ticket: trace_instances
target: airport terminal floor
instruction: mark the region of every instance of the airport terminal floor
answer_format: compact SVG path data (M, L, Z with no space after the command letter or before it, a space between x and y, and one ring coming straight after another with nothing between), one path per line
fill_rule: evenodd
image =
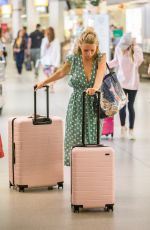
M55 229L68 230L81 229L92 230L129 230L133 229L138 230L150 230L150 124L149 120L150 108L150 81L144 81L141 82L135 105L136 115L135 132L136 136L136 140L120 139L120 126L117 114L115 118L115 127L114 138L103 138L102 143L113 146L115 150L115 204L113 212L105 212L101 209L92 210L86 209L80 211L80 213L73 213L71 209L70 198L70 167L65 167L64 190L55 188L52 190L47 190L47 188L26 190L24 193L9 188L8 165L8 157L7 153L8 145L8 118L13 116L28 115L33 115L33 86L37 81L34 77L33 72L26 72L24 68L22 75L18 75L11 55L8 60L6 72L6 79L3 83L3 92L5 99L5 103L0 120L0 127L5 153L5 158L0 159L0 230L51 230ZM67 79L63 79L55 84L55 93L50 94L50 114L61 116L65 121L65 116L68 100L71 90L67 84ZM45 109L45 91L38 92L39 99L38 114L44 113ZM43 75L41 70L40 79Z

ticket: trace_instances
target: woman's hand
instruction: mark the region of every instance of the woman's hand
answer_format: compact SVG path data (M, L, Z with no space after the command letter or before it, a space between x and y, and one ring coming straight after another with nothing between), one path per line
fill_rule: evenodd
M44 82L40 82L36 84L35 90L40 89L46 84Z
M92 96L93 95L94 95L97 90L94 88L88 88L86 91L87 94Z

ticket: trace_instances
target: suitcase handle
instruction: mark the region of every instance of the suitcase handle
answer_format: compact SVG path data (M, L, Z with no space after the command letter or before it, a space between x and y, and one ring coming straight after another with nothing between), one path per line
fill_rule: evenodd
M39 117L37 114L37 95L36 91L37 85L35 85L34 88L34 112L33 125L40 125L51 124L52 122L52 121L49 117L49 87L48 85L44 86L42 86L46 88L46 110L47 112L46 117Z
M85 109L85 105L86 95L86 91L84 91L83 94L83 106L82 121L82 144L85 145L85 114L86 116ZM97 113L97 145L101 144L100 143L100 106L98 106L97 111L96 115ZM98 95L98 103L99 101L98 105L99 105L100 101L100 91L97 91L94 93Z

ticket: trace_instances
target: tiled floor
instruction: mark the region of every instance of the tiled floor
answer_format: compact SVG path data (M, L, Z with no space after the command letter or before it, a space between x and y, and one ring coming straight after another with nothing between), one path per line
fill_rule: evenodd
M13 62L9 61L7 67L6 80L3 84L5 99L5 104L2 115L0 118L0 128L3 139L5 151L6 155L4 159L0 159L0 230L48 230L52 229L71 230L75 229L98 230L129 230L133 229L138 230L150 230L150 139L150 124L149 120L150 112L150 82L146 81L141 83L139 92L137 96L136 105L136 119L135 130L137 138L136 141L126 140L119 139L119 127L118 115L115 119L115 135L113 141L111 138L103 139L103 143L113 146L115 149L115 161L116 165L115 188L116 201L113 213L106 213L101 210L82 210L79 214L75 214L71 211L70 204L70 168L65 166L65 176L64 191L55 189L50 191L46 189L36 189L28 190L22 194L12 189L10 190L8 184L8 180L7 133L7 125L9 116L29 115L33 114L33 86L36 82L31 72L24 71L22 76L18 76ZM51 114L57 114L65 119L65 115L68 99L71 91L66 83L66 79L56 83L55 93L50 95L50 110ZM44 92L39 94L39 113L44 113Z

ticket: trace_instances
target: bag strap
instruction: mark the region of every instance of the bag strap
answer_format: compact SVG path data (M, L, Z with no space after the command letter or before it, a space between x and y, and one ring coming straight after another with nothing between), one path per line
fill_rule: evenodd
M106 63L107 69L108 69L111 74L111 70L107 62Z

